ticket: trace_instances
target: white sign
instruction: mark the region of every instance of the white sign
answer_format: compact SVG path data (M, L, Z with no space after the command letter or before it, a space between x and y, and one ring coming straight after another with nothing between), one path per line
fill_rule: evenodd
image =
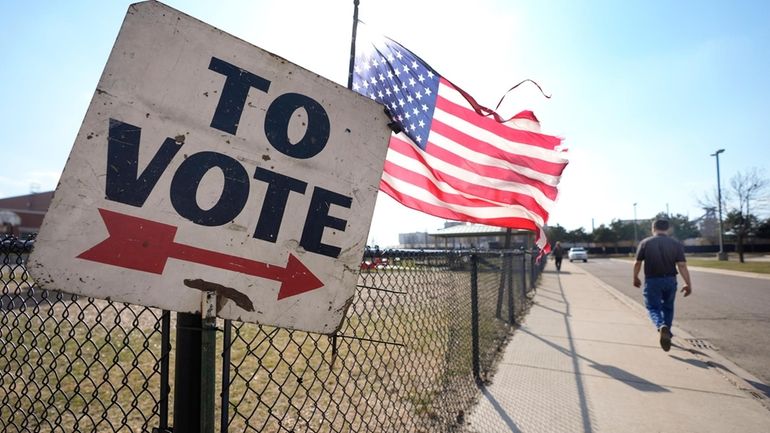
M334 83L158 2L144 2L131 5L79 132L30 259L30 272L40 286L84 295L191 313L200 311L202 291L217 291L219 317L324 333L334 332L341 322L355 290L357 275L371 220L390 133L383 107Z

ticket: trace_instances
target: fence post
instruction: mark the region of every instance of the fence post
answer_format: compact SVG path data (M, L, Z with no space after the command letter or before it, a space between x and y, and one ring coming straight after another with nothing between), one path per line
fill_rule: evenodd
M496 312L496 317L502 320L502 311L503 298L505 289L504 285L506 281L506 275L505 270L506 260L505 260L507 252L501 254L502 263L501 264L501 275L500 286L498 292L498 296ZM504 250L507 251L510 249L511 241L512 229L508 228L506 231L504 246Z
M530 283L530 289L534 289L535 288L536 276L536 271L535 266L537 257L534 251L531 255L530 260L530 270L531 274Z
M201 348L200 356L201 362L201 373L200 378L201 388L200 403L201 407L200 418L201 425L200 433L215 433L215 373L216 363L215 359L216 347L216 292L207 291L202 294L202 325Z
M505 269L506 269L506 253L501 253L501 267L500 282L498 290L497 302L496 309L496 318L502 320L502 311L503 299L505 291L506 275Z
M506 276L508 288L508 317L509 323L512 327L516 324L515 317L515 304L514 297L515 291L513 277L514 270L513 261L513 252L507 252L505 256L505 263L507 267L508 271Z
M479 316L478 293L478 256L475 254L471 254L471 304L472 338L472 350L473 374L476 381L480 382L480 361L479 338Z
M168 421L168 416L169 410L168 406L170 390L169 381L169 365L171 349L170 340L170 317L171 313L167 310L163 310L161 318L161 375L160 379L159 424L158 432L170 432Z
M527 293L529 292L529 288L526 284L526 277L525 279L525 283L520 294L520 304L523 310L527 303ZM528 261L526 253L522 257L522 267L523 267L522 271L525 275L527 272L527 263ZM532 280L530 277L530 284L532 284ZM531 277L531 273L530 276Z
M232 339L231 335L232 331L232 320L225 320L224 323L222 359L222 389L221 398L220 431L223 433L227 432L229 420L229 397L230 375L230 366Z
M522 292L526 292L528 291L527 280L527 256L526 252L523 252L521 256L521 268L522 288Z
M174 418L173 431L181 433L191 433L200 432L200 417L195 414L200 414L201 340L201 327L202 321L200 315L187 313L177 313L176 334L176 347L174 393Z

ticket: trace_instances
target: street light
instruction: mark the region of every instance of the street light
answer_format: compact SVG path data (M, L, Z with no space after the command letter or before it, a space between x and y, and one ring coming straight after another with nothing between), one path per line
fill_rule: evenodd
M727 255L724 250L723 231L722 205L721 186L720 177L719 158L719 154L723 153L725 149L719 149L714 153L710 155L716 157L717 178L718 200L719 224L719 245L718 260L723 261L727 260Z
M637 202L633 203L634 211L634 247L636 247L638 240L637 232L637 228L638 224L637 223L637 214L636 212Z

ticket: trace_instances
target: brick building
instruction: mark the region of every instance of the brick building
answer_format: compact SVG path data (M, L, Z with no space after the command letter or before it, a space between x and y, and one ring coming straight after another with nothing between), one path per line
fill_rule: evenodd
M24 237L39 231L44 216L47 211L53 197L53 190L48 192L36 193L20 196L5 198L0 199L0 233L11 233L19 237Z

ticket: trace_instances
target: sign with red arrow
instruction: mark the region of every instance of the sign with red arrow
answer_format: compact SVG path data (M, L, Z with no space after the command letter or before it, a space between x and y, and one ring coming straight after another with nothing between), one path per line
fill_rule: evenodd
M125 268L158 274L163 274L166 263L169 258L195 263L281 282L277 300L297 295L322 287L323 283L293 255L289 253L287 266L282 267L174 242L176 227L103 209L98 209L109 234L108 238L77 256L78 258Z
M43 288L190 313L201 311L201 291L216 292L218 317L324 333L337 330L355 291L358 270L374 207L390 132L383 107L311 72L155 1L131 5L91 102L39 234L28 267L37 284Z

